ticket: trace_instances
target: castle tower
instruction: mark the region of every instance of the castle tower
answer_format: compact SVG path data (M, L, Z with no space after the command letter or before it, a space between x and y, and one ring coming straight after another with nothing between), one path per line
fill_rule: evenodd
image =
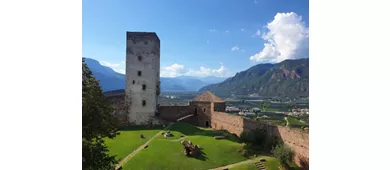
M126 51L126 75L125 98L129 122L138 125L152 123L157 112L158 104L158 98L160 91L160 78L159 74L160 66L160 41L156 33L142 32L127 32Z

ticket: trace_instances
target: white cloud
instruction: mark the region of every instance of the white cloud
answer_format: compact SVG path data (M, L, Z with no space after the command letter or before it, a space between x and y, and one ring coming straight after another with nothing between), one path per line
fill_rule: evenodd
M231 51L236 51L247 52L243 49L241 49L237 46L235 46L231 48Z
M210 43L209 39L208 41L207 39L206 43Z
M182 75L185 71L184 69L184 65L179 64L175 63L171 65L166 67L163 67L161 71L161 76L166 77L174 77Z
M217 32L217 30L215 29L211 29L208 31L213 32Z
M229 33L228 29L227 31L226 29L226 33Z
M268 32L264 33L263 38L266 42L263 49L258 53L250 57L250 60L256 62L280 62L287 59L293 59L304 58L308 57L309 43L309 28L305 26L304 22L302 21L302 17L293 12L288 13L277 13L274 18L274 20L267 24L266 28L268 29Z
M173 64L169 66L164 67L160 70L161 72L160 76L161 75L163 77L175 77L181 75L182 72L183 74L184 65L182 65L174 63L175 64Z
M240 48L236 46L235 46L231 48L231 51L238 51Z
M261 31L259 30L257 30L253 36L252 34L252 37L261 36Z
M184 65L176 64L176 63L169 66L164 67L159 71L161 72L160 76L163 77L168 77L187 76L195 76L199 77L210 76L215 76L224 77L228 76L228 69L221 64L223 63L219 63L222 65L220 67L216 69L208 68L201 66L198 70L190 69L185 69Z
M124 69L114 69L114 71L122 74L126 74L126 70Z
M103 61L99 61L99 62L101 65L113 68L120 66L120 64L108 63L110 62Z
M116 72L123 74L125 74L125 69L123 65L126 62L124 61L120 62L122 63L112 63L104 61L99 61L100 64L104 66L110 67L111 68Z
M125 64L126 64L126 61L123 61L120 63Z
M171 71L176 71L184 68L184 65L176 64L177 63L173 64L170 66L164 67L164 69Z
M208 68L202 66L198 69L200 70L194 70L190 69L189 71L185 73L185 75L192 76L196 76L200 77L211 76L226 77L228 73L228 69L222 65L221 64L220 68L216 69Z
M246 30L242 28L241 31L245 31Z

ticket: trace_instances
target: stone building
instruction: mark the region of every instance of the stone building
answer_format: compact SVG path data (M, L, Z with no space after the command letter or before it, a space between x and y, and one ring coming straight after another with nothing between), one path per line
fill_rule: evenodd
M157 123L154 118L157 112L158 106L158 98L160 91L160 78L159 74L160 66L160 41L156 33L144 32L127 32L126 45L126 70L125 101L129 123L138 125L142 124Z
M225 101L222 99L216 96L212 93L208 91L206 91L193 99L193 100L189 102L189 105L197 119L198 125L204 127L211 127L211 116L214 111L219 111L224 112L225 110Z

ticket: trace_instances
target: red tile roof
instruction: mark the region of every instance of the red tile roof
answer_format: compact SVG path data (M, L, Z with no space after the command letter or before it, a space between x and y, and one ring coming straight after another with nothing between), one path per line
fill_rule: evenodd
M209 91L207 91L203 93L193 99L192 101L200 101L215 102L225 102L224 100L218 97Z

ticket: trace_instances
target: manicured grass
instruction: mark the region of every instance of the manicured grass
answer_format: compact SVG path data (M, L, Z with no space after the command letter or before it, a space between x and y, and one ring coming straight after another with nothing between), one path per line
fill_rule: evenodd
M199 128L194 126L182 123L177 123L170 128L170 130L174 135L174 137L170 138L163 137L162 135L153 140L146 149L142 150L122 167L126 170L131 170L135 169L140 170L144 169L147 170L168 170L175 169L198 170L214 168L246 160L246 158L237 151L242 146L238 143L234 141L237 140L232 136L227 139L217 140L213 138L216 134L216 132L208 129ZM184 135L186 140L190 140L192 143L201 147L202 155L196 158L186 157L183 152L183 148L181 144L181 139L177 140L180 135Z
M152 129L139 126L134 126L136 127L132 127L125 130L121 130L119 135L117 136L113 139L106 139L106 143L110 152L110 155L116 155L117 160L118 159L122 159L144 143L150 138L158 132L161 131L162 127L156 127ZM146 137L143 139L141 139L140 136L142 134Z
M291 117L287 117L289 124L291 127L300 128L302 126L308 126L308 124L304 122L302 122L296 119Z
M252 163L245 164L239 165L228 169L231 170L257 170L259 169L255 166L254 162Z
M279 170L279 167L281 167L280 163L276 158L270 157L261 157L266 159L266 162L262 162L263 166L268 170ZM258 170L253 161L253 163L244 164L242 165L236 166L228 170ZM258 160L261 158L259 157L259 158L255 159Z

